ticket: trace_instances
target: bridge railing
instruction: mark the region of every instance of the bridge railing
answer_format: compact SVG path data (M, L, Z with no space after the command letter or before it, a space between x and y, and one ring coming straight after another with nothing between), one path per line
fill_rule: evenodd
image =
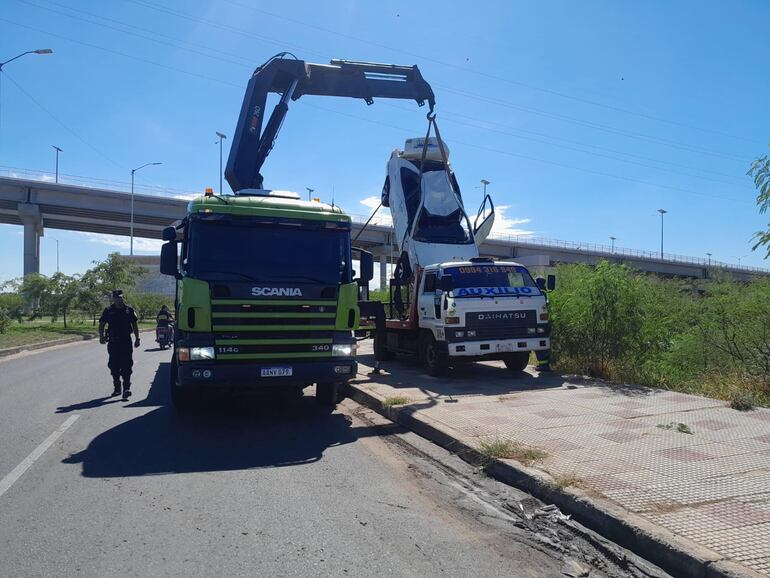
M59 184L101 189L125 193L130 191L130 181L120 181L75 175L59 172L58 179ZM39 181L49 183L54 183L56 178L55 173L7 166L0 166L0 176L14 178ZM144 184L135 182L134 189L136 193L172 197L193 196L201 192Z
M530 247L554 248L563 250L586 253L613 258L623 257L651 261L700 266L705 268L714 267L749 273L754 272L764 274L770 274L770 268L765 268L732 264L716 260L668 253L661 254L656 251L649 251L602 244L583 242L578 242L527 235L514 235L494 232L489 235L488 240L498 241L515 245ZM389 227L392 226L389 217L376 215L369 224ZM365 223L369 216L359 215L350 215L353 221L360 224Z
M731 264L726 262L676 254L648 251L594 243L578 242L525 235L514 235L494 232L488 236L490 240L528 247L556 248L563 250L586 253L611 258L625 257L650 261L692 265L703 267L716 267L740 272L770 274L770 268ZM59 183L110 190L126 193L131 183L119 181L59 173ZM55 178L53 173L0 165L0 176L48 182L53 182ZM134 190L139 193L179 198L188 198L201 192L195 191L135 183ZM386 214L377 214L370 220L370 225L392 227L390 216ZM354 215L350 216L355 223L364 224L371 215Z

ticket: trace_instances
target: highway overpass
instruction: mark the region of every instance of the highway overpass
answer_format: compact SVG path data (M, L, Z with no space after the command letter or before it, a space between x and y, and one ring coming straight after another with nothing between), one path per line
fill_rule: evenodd
M39 272L39 241L46 228L128 236L130 231L130 194L126 192L34 180L0 177L0 223L24 226L24 274ZM734 265L692 257L664 254L663 259L658 253L598 245L525 237L493 235L480 247L484 256L514 259L531 266L549 266L559 263L596 263L603 259L625 263L639 270L669 276L707 278L710 269L717 268L729 271L735 278L746 279L754 275L770 275L770 269ZM184 216L188 201L172 196L137 194L134 198L134 233L136 237L160 239L163 228ZM397 255L393 242L392 228L383 220L375 220L360 235L363 218L354 218L353 236L358 238L356 245L370 250L379 257L381 265L392 261ZM381 282L386 268L381 266Z

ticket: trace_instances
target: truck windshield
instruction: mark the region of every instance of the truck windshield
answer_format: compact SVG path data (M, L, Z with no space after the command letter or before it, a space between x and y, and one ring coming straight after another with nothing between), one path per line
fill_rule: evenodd
M468 296L529 295L541 295L535 282L526 268L519 266L485 265L474 265L466 266L451 267L444 269L444 273L452 276L454 285L453 294L458 297Z
M193 277L208 280L239 280L312 283L332 285L351 281L350 246L350 235L348 230L325 228L323 223L313 227L278 224L255 223L248 220L230 219L226 220L193 220L190 225L188 255L186 266L188 274Z

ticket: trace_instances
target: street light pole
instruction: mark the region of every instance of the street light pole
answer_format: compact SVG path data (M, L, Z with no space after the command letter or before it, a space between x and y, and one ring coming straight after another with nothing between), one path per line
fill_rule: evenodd
M663 254L664 256L663 249L663 217L668 211L664 209L658 209L659 214L660 212L661 218L661 222L660 249L660 253L661 261L663 258Z
M40 49L28 51L22 53L6 61L0 62L0 133L1 135L2 121L2 110L1 106L2 100L2 83L1 85L3 67L11 62L20 58L28 54L40 54L40 55L53 53L52 49L47 48L45 49Z
M480 183L481 182L483 186L483 193L486 198L486 188L490 183L491 182L486 179L481 179Z
M308 201L312 201L311 196L314 191L314 189L307 187L306 188L308 192Z
M133 256L134 226L134 176L137 171L143 168L149 166L153 166L160 165L163 163L157 162L147 163L139 167L135 168L131 170L131 190L130 213L130 256Z
M710 268L711 264L711 261L712 253L708 252L709 253L706 253L708 257L708 265Z
M55 178L55 182L58 183L59 167L59 153L64 151L62 149L55 145L50 145L55 149L56 153Z
M55 238L56 244L56 270L58 274L60 272L59 263L59 240Z
M613 236L609 236L609 238L611 241L611 253L614 253L614 244L616 239L617 238Z
M219 138L218 144L219 144L219 178L219 195L222 196L222 192L223 162L223 140L227 138L226 135L217 131L216 134Z

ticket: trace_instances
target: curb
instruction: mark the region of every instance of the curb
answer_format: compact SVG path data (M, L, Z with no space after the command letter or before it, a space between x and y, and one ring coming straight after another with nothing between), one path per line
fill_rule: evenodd
M698 544L678 536L630 512L603 498L590 497L576 488L557 488L548 474L509 460L490 459L479 451L442 430L438 424L425 416L416 417L414 408L407 406L384 406L381 400L353 383L347 383L345 392L350 398L444 448L474 466L483 468L486 473L497 480L527 492L543 501L554 504L583 525L656 565L672 575L690 578L757 578L761 575Z
M31 351L43 349L59 345L91 340L98 338L98 334L93 334L77 335L54 340L28 344L4 349L0 349L0 359L26 351ZM154 329L140 329L140 333L155 330Z

